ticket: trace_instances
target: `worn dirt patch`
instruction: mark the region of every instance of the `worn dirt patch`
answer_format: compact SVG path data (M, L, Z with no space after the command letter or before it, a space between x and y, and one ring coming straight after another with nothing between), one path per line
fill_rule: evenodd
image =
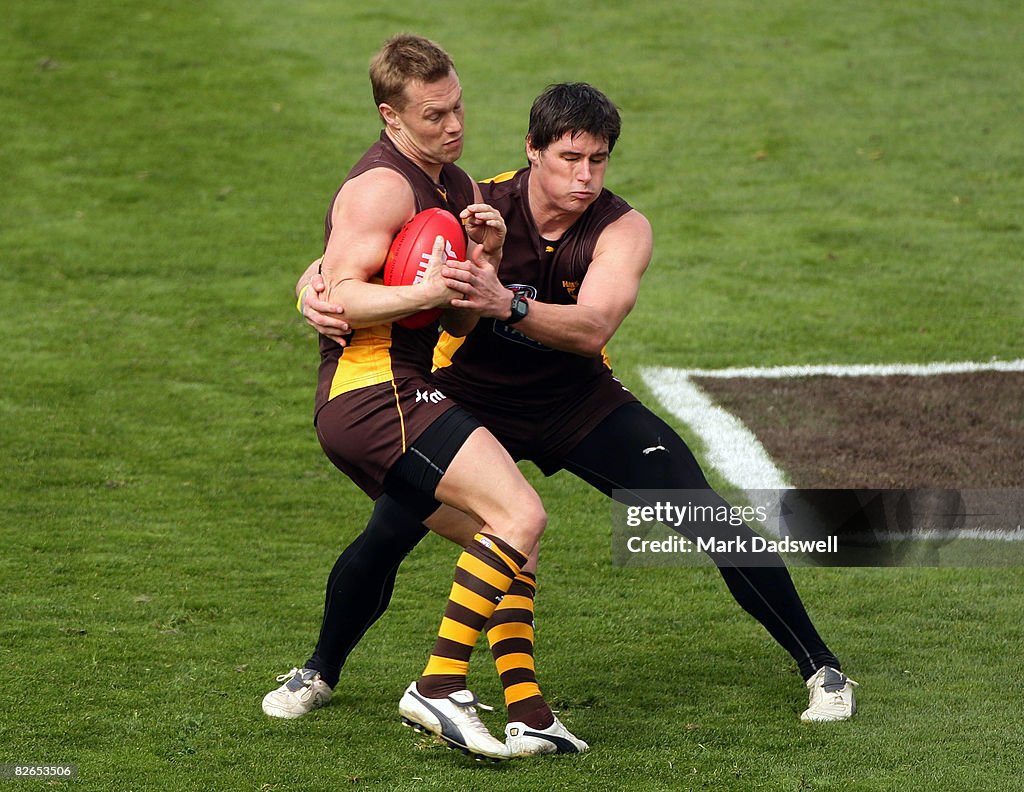
M976 489L1024 487L1024 373L983 372L929 376L809 377L782 379L693 379L718 403L741 419L798 488L939 488Z

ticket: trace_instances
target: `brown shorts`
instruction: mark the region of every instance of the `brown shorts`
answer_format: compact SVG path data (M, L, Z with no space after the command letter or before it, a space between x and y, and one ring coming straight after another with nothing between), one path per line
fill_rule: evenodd
M409 377L353 390L337 396L322 407L314 418L320 445L332 463L348 476L374 500L383 494L385 477L394 464L431 424L456 405L449 399L427 378Z

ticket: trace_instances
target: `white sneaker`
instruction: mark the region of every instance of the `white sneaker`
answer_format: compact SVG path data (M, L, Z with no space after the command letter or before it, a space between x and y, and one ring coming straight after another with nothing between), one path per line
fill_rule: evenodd
M574 735L555 716L553 724L545 729L534 729L521 722L510 722L505 728L506 742L511 756L515 757L548 754L581 753L589 750L589 745Z
M306 668L302 669L294 668L289 672L275 678L284 684L267 694L262 701L262 709L265 714L271 717L290 719L298 718L312 710L327 705L332 697L332 689L322 680L320 672Z
M510 758L508 746L493 737L478 717L476 708L493 709L480 703L474 694L468 690L459 691L444 698L428 698L418 693L415 681L407 688L399 704L399 711L404 723L419 731L436 735L453 748L457 748L476 759L504 760Z
M857 710L853 689L858 683L831 667L822 667L806 683L810 693L808 708L800 715L801 721L808 722L819 722L847 720L853 716Z

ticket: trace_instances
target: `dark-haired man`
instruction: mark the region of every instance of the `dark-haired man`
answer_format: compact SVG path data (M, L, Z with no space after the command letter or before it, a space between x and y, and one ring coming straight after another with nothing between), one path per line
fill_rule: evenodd
M547 476L564 468L609 496L613 490L710 488L689 448L668 425L645 407L613 377L602 351L635 302L652 250L651 226L642 215L604 187L604 177L619 134L619 113L605 95L587 84L552 85L534 102L526 144L528 167L482 185L483 198L502 213L508 227L500 270L473 264L444 271L450 279L460 281L465 298L451 304L474 312L480 319L465 339L442 338L436 356L436 385L490 429L515 458L533 460ZM340 557L331 578L320 641L307 666L334 682L349 651L386 607L399 563L426 531L386 497L378 500L368 527ZM810 704L801 717L805 720L844 720L855 712L852 684L813 626L784 566L742 569L725 563L718 566L733 596L795 659L810 691ZM505 690L508 712L507 741L512 755L580 750L557 730L559 726L540 693L533 669L533 566L527 565L510 590L508 607L497 609L486 629ZM342 334L340 311L307 292L300 303L307 320L323 334ZM309 282L309 270L297 287Z

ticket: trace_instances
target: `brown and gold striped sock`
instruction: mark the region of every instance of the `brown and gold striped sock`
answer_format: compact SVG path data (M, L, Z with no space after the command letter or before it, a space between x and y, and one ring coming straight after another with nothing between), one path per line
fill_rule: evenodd
M435 646L417 686L421 695L432 698L440 698L465 689L470 656L481 631L527 560L524 556L501 539L489 534L478 533L460 556L457 563L452 588Z
M494 660L504 689L508 722L520 721L535 729L545 729L553 723L553 713L543 697L536 679L534 656L534 601L536 590L536 578L532 573L520 571L485 627Z

